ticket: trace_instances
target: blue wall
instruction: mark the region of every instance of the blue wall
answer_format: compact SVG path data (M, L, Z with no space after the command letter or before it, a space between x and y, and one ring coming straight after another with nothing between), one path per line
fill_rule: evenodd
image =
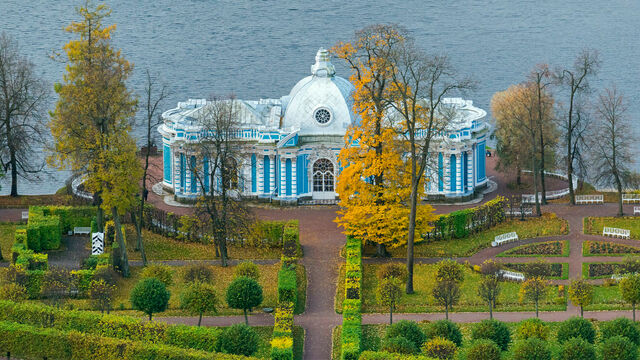
M195 173L197 166L197 161L195 156L191 156L190 162L191 176L190 182L191 188L191 192L196 194L197 190L197 186L196 173Z
M484 181L486 177L485 170L485 155L486 157L485 141L483 141L477 144L477 181L479 182Z
M457 181L456 174L456 159L455 155L451 155L450 158L450 191L452 192L456 192L456 179Z
M274 167L275 169L275 180L274 189L277 195L281 192L280 186L281 186L280 182L281 176L280 171L281 173L280 164L280 156L276 154Z
M163 160L164 176L164 180L169 183L172 183L171 178L171 151L170 146L165 144L163 147Z
M464 152L461 157L462 165L461 163L462 169L462 191L465 192L467 191L468 183L468 177L467 173L468 169L467 160L468 162L468 156L466 152Z
M297 157L296 180L297 178L297 194L308 193L308 183L307 178L308 180L307 169L307 154L299 155Z
M180 186L183 192L186 185L186 165L185 156L184 154L180 154Z
M266 194L270 193L271 188L270 187L270 160L269 158L266 154L263 159L263 173L264 175L263 180L263 184L264 194Z
M209 162L208 157L205 156L203 159L203 164L204 184L204 191L205 193L209 193L210 174L209 173Z
M257 192L257 162L256 155L252 153L251 160L251 175L252 191L253 193Z
M287 196L291 196L292 194L292 164L291 159L286 159L285 164L285 174L286 188L286 192L285 192Z
M443 191L443 181L444 177L443 162L443 154L439 152L438 157L438 191Z

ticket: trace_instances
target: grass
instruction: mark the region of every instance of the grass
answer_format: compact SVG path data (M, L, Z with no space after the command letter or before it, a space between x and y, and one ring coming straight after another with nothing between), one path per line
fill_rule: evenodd
M436 304L430 292L435 284L435 276L436 266L432 264L417 264L414 270L414 279L415 293L410 295L403 295L395 311L401 313L444 312L444 308ZM465 266L464 271L465 278L460 290L460 300L458 305L454 306L453 311L460 312L471 312L488 311L487 305L477 295L478 284L482 275ZM387 307L378 305L375 294L378 283L376 272L380 265L374 264L366 264L363 266L362 307L364 313L387 313ZM530 311L536 309L533 303L520 303L518 296L520 282L501 282L501 290L495 311ZM555 303L558 292L557 286L553 285L547 296L540 304L540 311L562 311L566 309L566 301L559 305ZM342 266L339 277L335 305L336 312L341 312L344 295L344 281L345 270Z
M10 250L14 242L15 231L19 223L0 223L0 250L3 257L3 261L9 261L11 255Z
M218 258L215 255L215 249L212 244L194 243L185 242L153 233L147 230L143 230L143 242L148 261L169 260L213 260ZM228 246L228 255L230 259L279 259L282 251L280 248L266 248L246 247ZM128 255L130 260L141 260L140 253L134 250L136 235L135 229L132 224L126 225Z
M496 257L568 257L570 254L570 244L566 239L561 241L552 241L536 243L519 246L496 255ZM562 252L559 254L551 254L535 253L535 249L536 249L541 245L553 244L554 243L562 243ZM520 251L527 250L532 249L534 253L530 254L516 254Z
M624 301L621 296L617 285L604 286L603 284L598 286L594 286L594 294L592 304L585 307L585 310L592 311L615 310L630 310L632 306Z
M414 252L414 257L456 257L469 256L484 248L489 247L495 236L513 231L517 232L520 239L557 235L568 234L569 228L567 221L557 217L553 214L545 214L541 217L528 218L526 221L514 220L508 220L490 229L477 233L465 238L428 242L424 241L415 245ZM406 248L405 246L390 250L393 257L406 257Z
M584 233L589 234L602 235L603 227L610 227L626 229L630 230L630 237L633 239L640 239L640 217L635 217L627 216L625 217L588 217L584 218Z
M640 247L629 246L621 244L617 244L609 242L601 241L584 241L582 247L583 256L589 257L590 256L613 256L636 255L640 254ZM620 249L627 249L630 251L626 251L611 253L590 253L590 243L597 243L610 244L619 248Z

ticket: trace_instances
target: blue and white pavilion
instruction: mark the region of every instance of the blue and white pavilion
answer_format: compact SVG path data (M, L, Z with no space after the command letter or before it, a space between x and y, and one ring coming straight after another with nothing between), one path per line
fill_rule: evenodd
M246 196L292 202L300 200L332 200L337 198L335 183L339 170L337 155L343 146L346 129L354 122L355 117L352 111L354 86L347 80L336 75L328 51L321 48L317 53L310 75L299 81L288 94L278 99L238 100L242 127L238 140L242 145L242 156L236 159L239 174L238 189ZM438 152L431 171L425 175L432 180L427 183L427 195L437 197L458 198L472 195L476 189L486 185L485 164L485 141L490 126L484 122L486 112L472 105L470 100L452 98L444 101L460 111L449 127L446 135L436 140L434 151ZM177 199L194 199L202 190L191 173L189 164L196 161L196 154L192 154L186 144L198 140L199 131L198 116L202 107L207 106L208 101L191 99L163 113L163 123L158 130L163 140L163 188L174 193Z

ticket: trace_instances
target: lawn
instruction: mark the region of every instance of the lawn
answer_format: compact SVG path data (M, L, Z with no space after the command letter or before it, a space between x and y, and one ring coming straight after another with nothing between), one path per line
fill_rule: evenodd
M631 305L625 302L620 295L619 287L615 285L606 286L602 285L594 286L594 293L592 305L586 306L584 310L594 311L609 310L631 310Z
M570 253L570 248L569 243L566 239L561 241L552 241L529 244L519 246L496 255L496 257L568 257Z
M489 247L495 236L513 231L517 232L520 239L567 234L569 230L567 221L557 217L553 214L545 214L541 217L528 218L526 221L514 220L508 220L490 229L477 233L465 238L428 242L424 241L415 245L414 254L415 257L456 257L469 256L484 248ZM406 248L405 246L390 250L393 257L406 257Z
M403 295L397 307L396 312L401 313L444 312L444 308L436 304L430 290L435 286L435 272L436 266L432 264L416 264L414 271L414 281L415 293L410 295ZM462 312L469 312L488 311L487 305L481 300L477 294L478 285L481 275L464 266L464 274L465 278L460 290L460 300L458 305L454 306L453 311ZM362 306L363 312L374 313L384 313L389 310L385 307L377 304L375 293L378 283L376 272L380 265L365 264L363 274L362 297ZM518 296L520 282L501 282L501 290L495 311L531 311L536 308L533 303L520 303ZM551 286L546 298L540 304L540 311L564 311L567 307L564 299L558 304L556 298L558 293L557 286ZM335 304L336 311L341 312L344 295L344 280L345 270L342 266L340 273Z
M143 230L143 242L145 249L147 259L151 261L158 260L211 260L216 259L214 246L211 244L193 243L185 242L157 234L147 230ZM280 248L266 248L246 247L228 246L228 256L232 259L279 259L282 251ZM133 225L126 225L128 255L130 260L141 260L140 253L134 250L136 235L135 229Z
M19 223L0 223L0 248L4 261L9 261L11 255L10 250L14 242L15 231Z
M628 216L626 217L588 217L584 218L584 233L589 234L602 235L603 227L610 227L626 229L630 230L630 237L633 239L640 239L640 217L632 217Z
M636 255L640 254L640 247L629 246L606 241L583 241L583 256L611 256Z

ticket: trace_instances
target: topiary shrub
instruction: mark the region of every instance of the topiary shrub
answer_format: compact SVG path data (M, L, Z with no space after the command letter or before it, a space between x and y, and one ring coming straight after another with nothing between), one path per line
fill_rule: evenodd
M526 340L530 338L537 338L543 340L547 340L549 332L548 327L544 323L544 322L537 318L531 318L520 322L516 329L516 338L520 340Z
M631 320L626 318L618 318L614 320L607 322L603 322L600 327L601 340L603 341L612 337L617 336L621 336L625 337L629 340L636 345L640 345L640 332L637 327L635 323Z
M477 324L473 327L471 336L473 340L484 339L488 339L493 341L504 351L507 349L510 342L511 341L510 332L507 326L502 322L495 320L484 320Z
M394 337L390 337L384 339L381 345L381 350L392 353L409 354L414 354L418 353L418 349L412 341L402 336L398 336Z
M236 309L242 309L244 313L245 322L248 326L248 321L247 312L252 310L252 308L259 306L263 300L263 296L262 287L254 279L242 276L235 279L232 282L228 287L226 293L226 301L229 307Z
M377 271L377 276L379 280L383 280L392 277L399 279L404 283L407 279L408 273L405 265L397 263L386 263L380 267Z
M564 343L560 355L560 360L595 360L597 359L594 345L588 342L581 338L571 338Z
M216 351L228 354L242 355L249 356L256 352L259 343L259 339L258 335L254 329L244 324L235 324L225 329L218 339L216 345Z
M638 351L637 346L632 343L628 338L621 336L615 336L610 338L609 338L602 343L600 349L602 359L611 360L638 360Z
M196 264L189 265L184 268L183 277L184 282L188 283L197 282L201 282L210 283L213 279L213 272L210 266L205 264L200 263Z
M173 283L173 271L169 266L161 264L151 264L144 268L141 275L142 278L155 278L161 281L167 286L171 286Z
M15 302L19 302L27 299L27 292L25 287L19 284L15 283L8 283L0 286L0 300L10 300Z
M260 277L260 274L258 266L252 262L241 262L236 266L234 271L235 277L245 276L253 279L258 281Z
M473 343L468 349L466 353L466 360L501 360L501 351L499 347L493 341L486 339L481 339L473 342Z
M455 323L448 320L439 320L429 325L426 330L426 336L429 338L441 337L449 340L455 343L459 347L462 343L462 334L458 325Z
M439 337L430 340L423 345L422 349L422 353L430 357L442 360L449 360L454 359L457 351L457 347L456 344L449 340Z
M426 335L424 333L417 324L416 322L405 320L401 320L387 327L385 338L393 338L401 336L412 342L415 346L416 349L419 349L427 339Z
M512 360L551 360L551 352L547 342L538 338L529 338L529 339L516 342L515 347L514 345Z
M133 289L130 295L130 300L133 308L141 311L148 315L150 322L152 318L152 314L164 311L167 309L170 297L170 293L166 288L165 284L156 278L147 278L139 281Z
M579 317L573 317L561 323L558 329L557 335L557 339L559 343L563 343L568 340L575 337L581 338L590 343L593 344L595 340L596 333L594 328L590 321Z

